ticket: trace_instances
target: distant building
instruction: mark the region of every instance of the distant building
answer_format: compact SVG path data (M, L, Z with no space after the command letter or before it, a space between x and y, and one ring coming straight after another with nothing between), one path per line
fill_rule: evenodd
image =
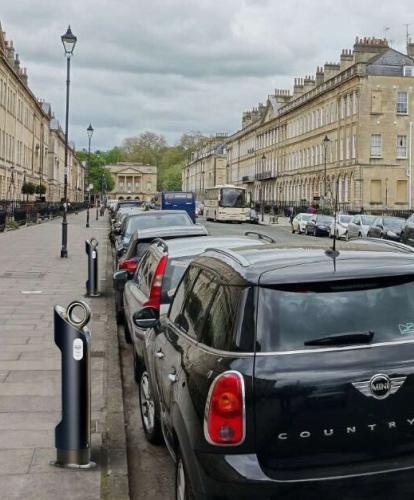
M406 55L390 48L386 40L371 38L357 38L352 50L343 50L338 63L328 63L317 69L315 77L295 78L293 92L277 89L267 100L266 105L243 115L242 128L228 138L228 182L245 186L250 190L255 201L271 204L306 204L333 200L337 190L341 208L355 209L412 208L414 201L413 185L409 175L413 166L412 150L414 111L414 41L409 41Z
M198 201L204 201L204 191L207 188L226 183L226 165L227 161L226 146L227 134L219 133L214 137L209 138L205 145L193 153L190 160L183 169L182 174L182 190L195 192Z
M45 199L58 202L63 197L64 169L64 134L52 112L50 104L37 99L29 88L26 68L21 68L19 56L15 52L13 42L6 39L6 34L0 26L0 200L27 199L22 193L23 182L46 187ZM68 201L83 201L83 168L75 156L75 148L71 142L68 153ZM38 195L28 197L31 201Z
M144 165L140 163L128 162L121 162L114 165L106 165L106 167L111 173L115 182L115 188L107 194L109 199L138 199L146 201L150 201L157 193L157 167L150 165Z

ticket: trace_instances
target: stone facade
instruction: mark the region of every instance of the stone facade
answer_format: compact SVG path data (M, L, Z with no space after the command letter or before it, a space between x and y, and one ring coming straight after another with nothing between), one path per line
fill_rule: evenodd
M353 50L343 50L338 64L328 63L317 69L315 77L295 79L293 91L277 90L268 97L266 105L243 115L242 129L228 138L228 181L249 188L254 201L272 204L288 204L331 203L336 193L342 208L354 209L387 208L412 208L413 190L410 174L412 167L412 152L414 100L414 59L389 47L386 40L365 38L356 40ZM409 55L414 56L414 43L410 42L406 50Z
M227 159L225 143L227 136L223 134L216 134L216 136L209 139L203 147L193 153L191 159L183 169L182 174L182 187L183 191L190 191L195 193L197 201L204 201L204 197L205 189L219 185L226 184L226 169Z
M121 162L114 165L106 165L106 167L111 173L115 182L115 186L113 190L108 193L108 199L139 199L145 201L151 201L157 193L157 167L133 162Z
M61 152L59 157L61 174L51 167L51 158L55 158L56 142L60 142L59 149L64 149L64 140L63 133L55 134L53 127L54 117L49 104L38 100L31 91L28 85L28 77L26 68L21 68L19 56L15 52L13 42L6 40L5 34L0 25L0 200L27 199L21 192L23 182L31 182L36 185L46 185L45 199L58 202L63 196L64 153L62 161ZM74 145L71 144L68 161L68 201L83 201L83 169L74 155ZM28 196L29 200L34 200L36 196Z

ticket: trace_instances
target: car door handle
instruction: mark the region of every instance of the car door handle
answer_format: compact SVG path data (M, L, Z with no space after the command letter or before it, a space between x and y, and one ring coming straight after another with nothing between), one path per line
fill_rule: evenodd
M177 376L175 371L173 372L168 374L168 378L171 383L173 383L177 382Z
M162 351L163 350L160 350L156 352L155 355L157 358L162 359L166 356L165 355Z

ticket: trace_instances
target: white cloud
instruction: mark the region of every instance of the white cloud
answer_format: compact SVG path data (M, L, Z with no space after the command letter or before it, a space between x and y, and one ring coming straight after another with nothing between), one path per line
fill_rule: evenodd
M96 148L102 149L120 143L122 139L148 129L165 134L172 143L184 132L195 128L209 134L218 131L233 131L239 127L242 111L256 105L277 87L288 87L294 77L314 73L316 66L337 59L342 48L351 48L356 36L381 36L385 25L390 27L388 34L397 49L403 49L405 22L414 22L408 0L397 0L391 3L372 0L292 0L285 2L270 0L224 0L220 3L209 0L103 0L73 0L69 3L52 0L20 0L2 5L1 20L8 39L13 39L23 65L28 67L30 85L36 95L50 101L57 115L63 122L65 95L65 63L60 37L69 23L79 39L72 63L70 134L79 148L87 144L86 128L91 121L96 131L93 140Z

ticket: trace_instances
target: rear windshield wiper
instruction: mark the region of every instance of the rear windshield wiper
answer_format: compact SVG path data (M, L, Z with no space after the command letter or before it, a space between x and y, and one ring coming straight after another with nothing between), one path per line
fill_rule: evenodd
M364 332L352 332L336 334L324 337L314 339L304 342L305 346L336 345L356 344L363 343L370 343L374 336L374 331L370 331Z

